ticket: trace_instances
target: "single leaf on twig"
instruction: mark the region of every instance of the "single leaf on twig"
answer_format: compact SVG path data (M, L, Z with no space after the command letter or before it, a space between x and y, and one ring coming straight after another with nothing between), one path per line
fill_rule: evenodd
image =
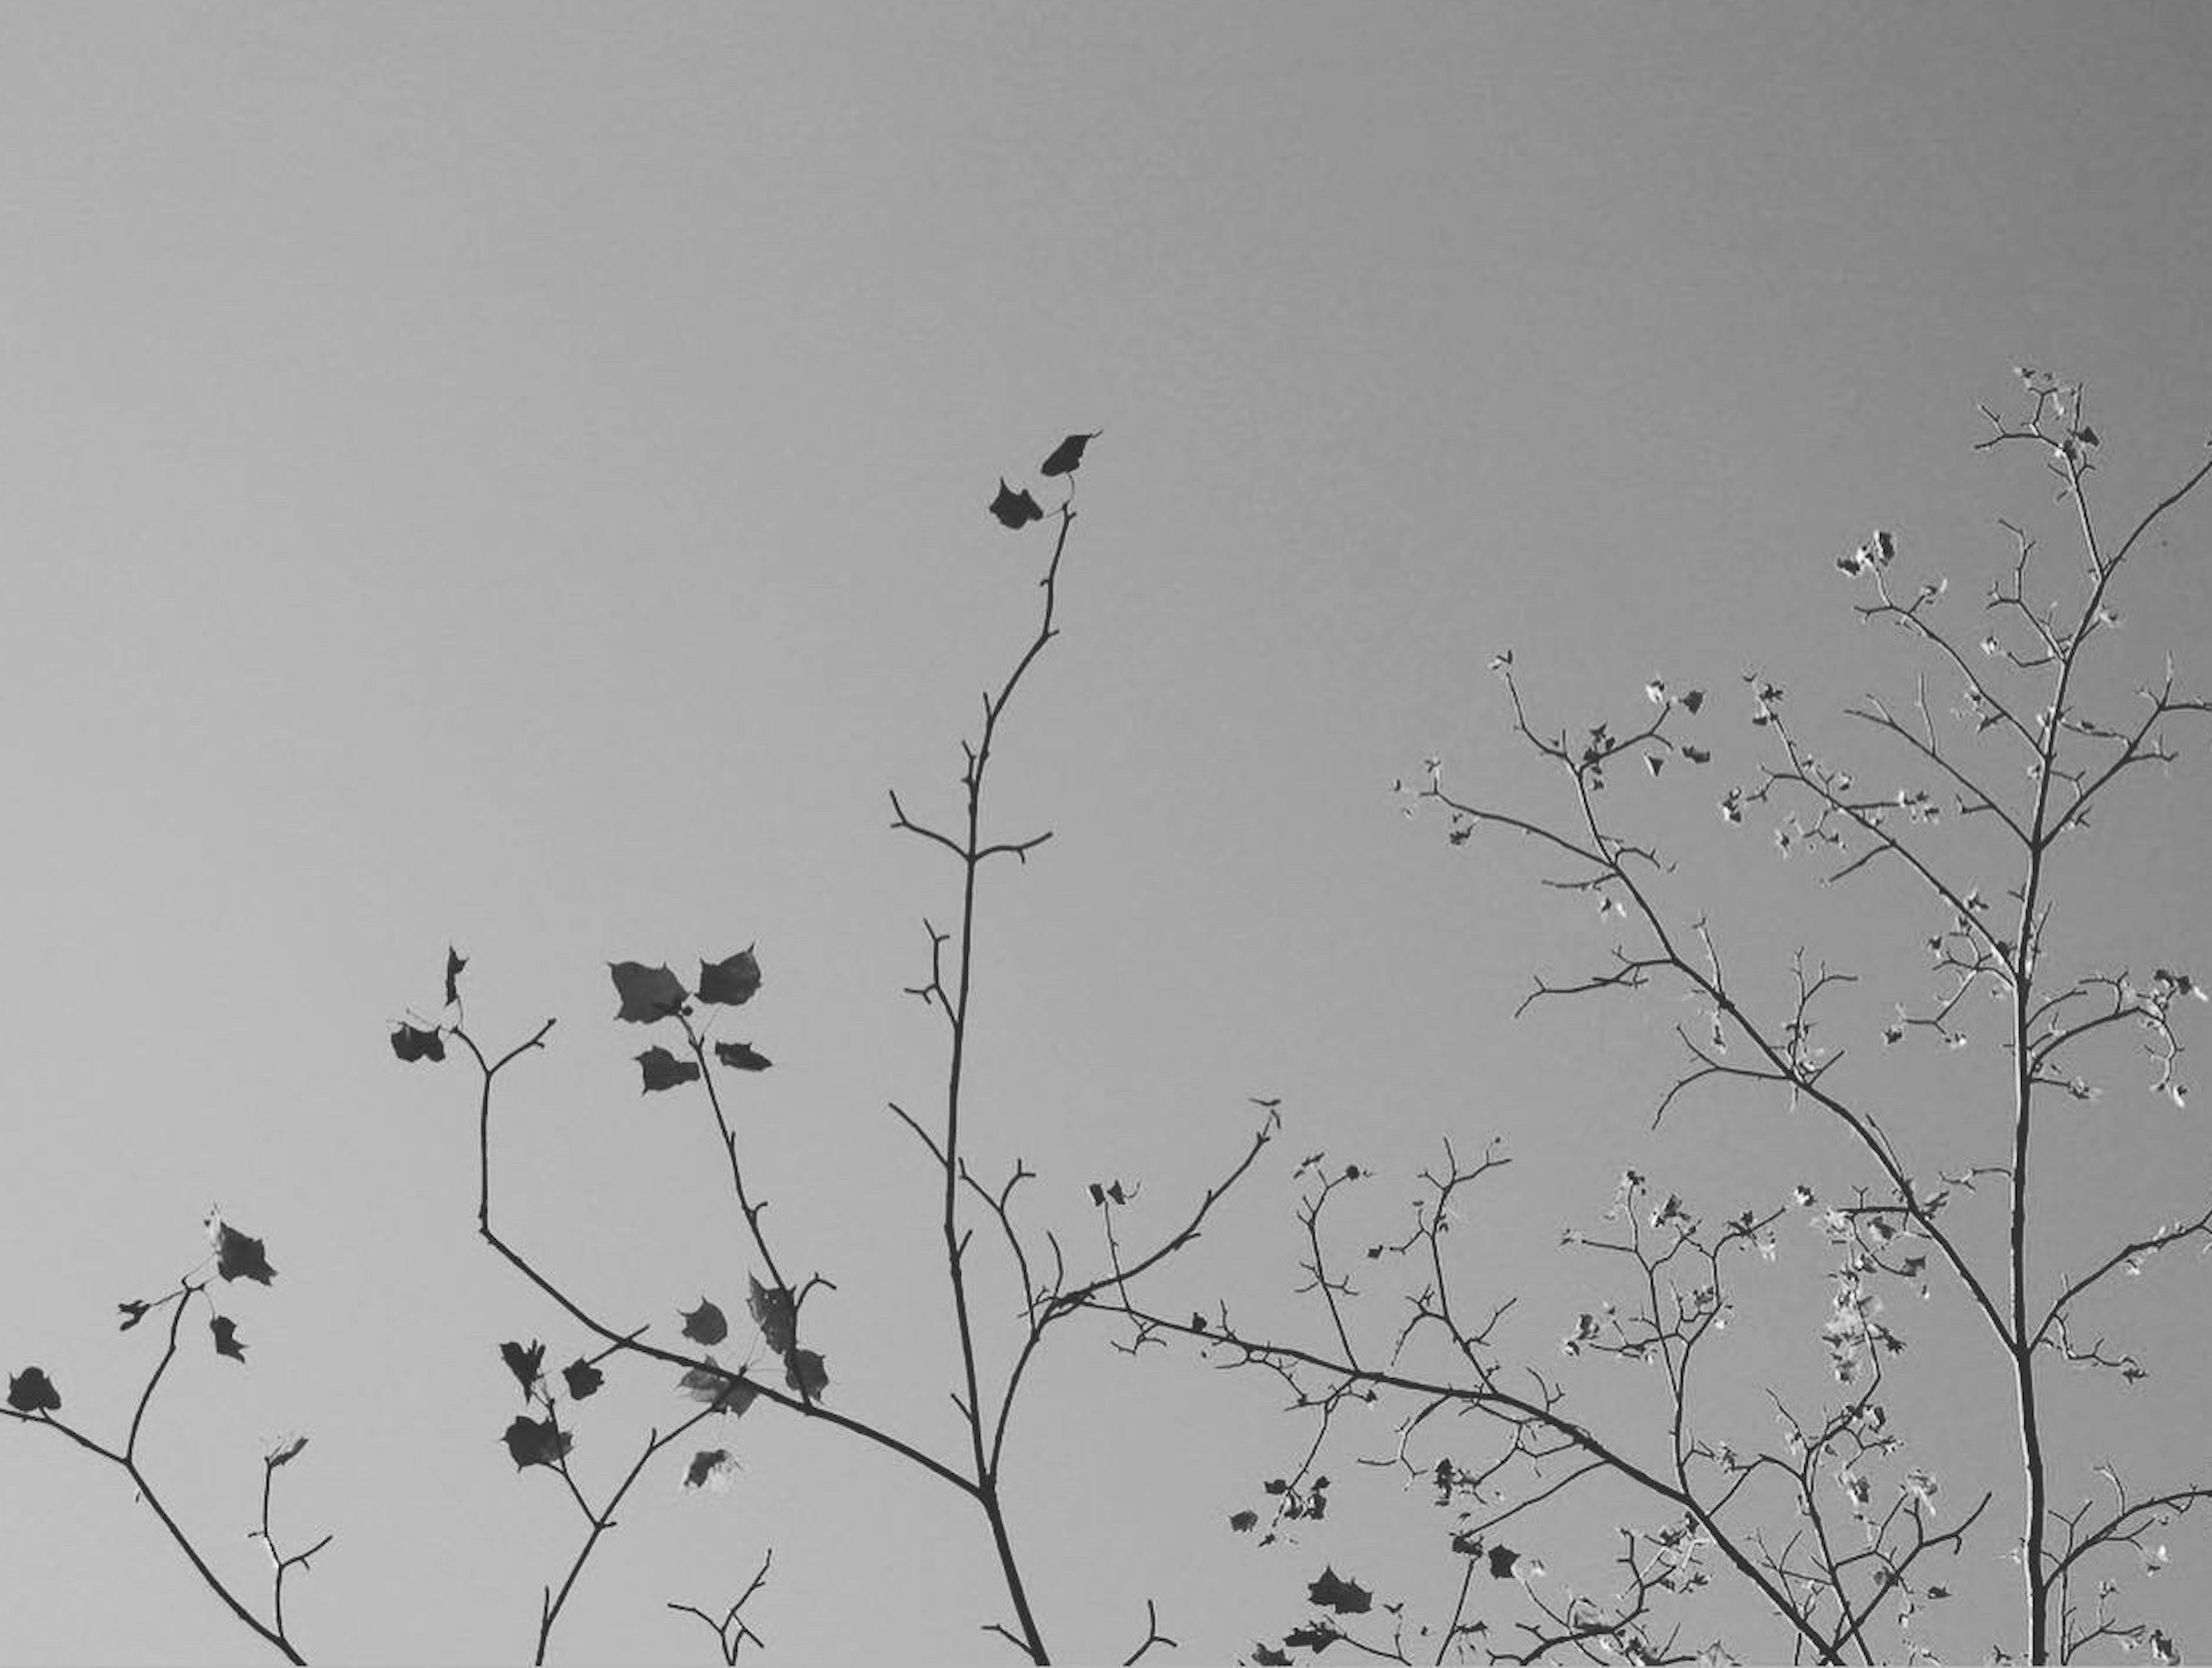
M683 1330L684 1336L708 1346L719 1343L727 1336L727 1324L724 1314L716 1305L703 1297L696 1309L683 1313Z
M823 1359L820 1354L811 1349L795 1348L786 1356L786 1381L790 1388L809 1399L819 1399L826 1390L829 1380Z
M1520 1554L1510 1548L1501 1544L1491 1546L1487 1554L1491 1575L1495 1579L1504 1580L1512 1578Z
M518 1381L526 1397L534 1391L540 1375L545 1345L536 1340L526 1348L519 1342L510 1341L500 1344L500 1354L507 1367Z
M7 1395L8 1406L19 1412L28 1414L58 1411L61 1406L61 1400L54 1385L42 1368L33 1366L10 1376Z
M1325 1568L1323 1574L1310 1585L1310 1597L1312 1602L1341 1614L1358 1614L1369 1611L1372 1604L1372 1593L1356 1582L1337 1576L1332 1568Z
M422 1028L403 1022L391 1033L390 1043L395 1055L402 1062L411 1062L423 1059L441 1062L445 1057L445 1049L441 1035L437 1030Z
M631 1023L651 1023L680 1012L685 1004L686 994L673 972L665 965L653 968L632 960L609 964L611 976L622 1003L616 1019Z
M770 1349L780 1356L787 1354L795 1345L795 1305L788 1288L763 1287L756 1276L749 1276L748 1310Z
M289 1463L305 1449L308 1440L303 1434L289 1438L265 1457L264 1464L271 1470Z
M1059 444L1040 466L1040 473L1048 478L1073 473L1079 467L1086 444L1103 431L1093 431L1087 434L1070 434Z
M541 1421L518 1415L507 1428L502 1438L518 1470L537 1465L555 1466L568 1455L573 1446L573 1435L559 1430L550 1417Z
M237 1339L235 1324L230 1318L216 1315L210 1318L210 1325L216 1353L243 1363L245 1357L245 1346Z
M1043 512L1034 498L1026 489L1018 492L1009 487L1002 477L998 492L989 507L991 514L1009 529L1018 531L1030 522L1042 519Z
M117 1305L124 1318L119 1324L118 1330L127 1331L137 1324L149 1310L150 1306L143 1300L134 1300Z
M563 1370L563 1376L570 1398L579 1401L587 1398L597 1391L604 1383L604 1373L587 1360L580 1357Z
M267 1262L264 1241L239 1232L216 1218L213 1224L219 1276L227 1281L243 1277L266 1285L271 1282L275 1272Z
M721 1005L738 1006L749 1001L760 988L763 977L752 947L718 962L709 963L702 959L696 994L700 1001Z
M714 1046L716 1057L726 1067L750 1072L759 1072L769 1068L772 1062L765 1056L756 1051L750 1044L743 1043L719 1042Z
M466 959L459 954L457 950L449 946L445 977L445 1001L449 1007L459 1002L458 977L466 966Z
M696 1062L680 1059L664 1046L656 1045L635 1056L642 1073L642 1093L663 1091L700 1078L700 1069Z

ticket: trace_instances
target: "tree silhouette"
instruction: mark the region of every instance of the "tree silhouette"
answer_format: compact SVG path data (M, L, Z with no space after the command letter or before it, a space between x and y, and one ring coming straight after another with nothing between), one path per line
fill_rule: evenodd
M2084 1257L2073 1239L2085 1203L2034 1140L2063 1109L2095 1104L2123 1064L2096 1047L2131 1032L2149 1060L2148 1091L2181 1107L2182 1008L2206 991L2191 972L2087 962L2051 925L2060 896L2091 877L2124 881L2123 861L2085 845L2089 826L2146 768L2178 763L2173 734L2212 704L2179 691L2171 661L2118 713L2101 661L2117 641L2118 591L2155 528L2212 473L2203 463L2112 540L2092 510L2100 442L2078 387L2023 367L2020 411L1989 420L1983 451L2027 452L2048 470L2080 551L2071 595L2046 589L2030 533L2004 522L2014 548L1973 627L1961 626L1943 580L1908 581L1894 535L1881 530L1834 563L1859 588L1858 618L1904 633L1924 665L1907 706L1870 694L1844 714L1902 757L1903 772L1871 788L1796 723L1782 685L1756 669L1742 677L1763 758L1715 801L1726 830L1771 819L1775 848L1816 864L1820 888L1896 884L1922 912L1926 989L1884 1015L1852 1002L1857 977L1799 950L1778 979L1727 955L1721 899L1677 901L1674 865L1615 814L1610 782L1712 764L1706 691L1650 682L1641 718L1558 729L1534 716L1512 653L1496 658L1516 736L1561 789L1559 813L1525 812L1455 788L1433 758L1406 794L1408 813L1438 815L1454 847L1504 833L1540 854L1547 886L1588 901L1616 937L1601 965L1568 978L1540 976L1522 1004L1619 995L1686 1002L1695 1019L1670 1024L1683 1064L1656 1097L1655 1129L1695 1090L1742 1088L1811 1119L1792 1153L1850 1170L1840 1186L1789 1185L1722 1220L1629 1170L1595 1230L1568 1229L1564 1240L1624 1276L1619 1300L1594 1301L1565 1328L1564 1356L1633 1365L1656 1390L1653 1417L1594 1419L1578 1412L1607 1387L1518 1356L1506 1325L1516 1296L1455 1251L1448 1233L1506 1157L1495 1145L1472 1160L1446 1140L1401 1234L1349 1249L1330 1232L1368 1172L1310 1155L1295 1218L1316 1327L1308 1337L1245 1330L1224 1306L1189 1322L1105 1294L1142 1343L1180 1341L1280 1381L1316 1429L1285 1475L1267 1481L1271 1539L1324 1515L1331 1437L1351 1410L1394 1409L1386 1451L1357 1457L1432 1489L1452 1559L1427 1622L1394 1603L1377 1627L1332 1570L1312 1590L1313 1614L1253 1659L1281 1663L1344 1641L1382 1659L1688 1660L1698 1657L1875 1661L1929 1656L1941 1604L1980 1578L1961 1549L1996 1543L2018 1571L1998 1654L2069 1662L2121 1647L2178 1661L2171 1632L2123 1604L2127 1572L2154 1575L2166 1558L2155 1531L2212 1495L2212 1471L2138 1484L2050 1412L2053 1368L2084 1370L2127 1391L2148 1373L2136 1354L2090 1333L2093 1301L2167 1250L2212 1239L2212 1198L2170 1220L2115 1231ZM1720 1335L1755 1307L1738 1289L1802 1216L1830 1247L1829 1303L1814 1339L1836 1387L1816 1404L1767 1386L1768 1439L1747 1426ZM1891 1300L1936 1288L1962 1300L1978 1383L1937 1387L2006 1408L2017 1464L1978 1480L1907 1443L1889 1409L1911 1390ZM1950 1055L1977 1042L2003 1110L1968 1135L1979 1155L1948 1171L1924 1155L1936 1136L1894 1116ZM1395 1313L1352 1278L1360 1262L1407 1271ZM1470 1610L1479 1579L1514 1584L1510 1624ZM1547 1527L1580 1575L1560 1580L1521 1547ZM1590 1562L1590 1519L1616 1520L1613 1576Z
M771 1233L751 1119L775 1084L771 1034L720 1035L772 983L775 953L722 935L688 980L663 956L607 960L617 1026L642 1027L639 1093L692 1107L724 1177L740 1263L609 1306L580 1297L567 1248L521 1243L498 1159L525 1137L495 1117L553 1042L552 1019L501 1047L469 1025L465 956L447 949L440 1002L389 1032L397 1061L473 1072L477 1238L519 1280L534 1318L496 1349L522 1400L483 1432L583 1519L575 1553L538 1596L537 1661L641 1479L666 1452L680 1488L723 1489L764 1421L801 1420L926 1479L992 1555L996 1590L963 1597L978 1626L1039 1664L1053 1654L1006 1498L1010 1422L1048 1338L1085 1329L1134 1354L1189 1351L1287 1397L1288 1461L1224 1513L1228 1533L1300 1558L1301 1613L1250 1650L1257 1664L1341 1653L1392 1660L1891 1660L1980 1648L1985 1620L2004 1635L1996 1654L2066 1663L2124 1648L2178 1662L2179 1644L2136 1588L2166 1561L2159 1531L2212 1495L2212 1473L2132 1481L2053 1399L2058 1367L2124 1397L2150 1371L2098 1318L2099 1304L2173 1248L2212 1242L2212 1194L2173 1219L2124 1228L2085 1221L2048 1131L2066 1111L2105 1117L2136 1043L2152 1094L2182 1108L2185 1016L2206 987L2157 945L2136 965L2102 963L2068 941L2058 900L2130 877L2090 828L2212 703L2183 692L2171 663L2120 711L2112 698L2121 592L2166 520L2212 472L2203 463L2113 540L2091 508L2103 447L2076 386L2024 368L2021 409L1991 424L1982 449L2039 459L2079 546L2077 580L2062 595L2023 527L1974 627L1886 529L1836 558L1863 622L1899 632L1923 665L1908 701L1869 694L1842 715L1903 764L1866 787L1762 667L1741 676L1757 758L1723 781L1721 693L1651 679L1632 717L1568 727L1539 717L1511 651L1495 660L1515 735L1559 794L1548 811L1462 790L1435 758L1401 793L1456 849L1502 834L1542 861L1544 886L1589 909L1613 942L1586 971L1539 977L1520 1008L1571 1000L1668 998L1680 1065L1655 1093L1652 1125L1673 1132L1706 1092L1733 1088L1796 1116L1789 1154L1804 1170L1715 1209L1627 1169L1595 1223L1562 1235L1601 1287L1557 1317L1519 1313L1528 1279L1454 1238L1512 1160L1447 1132L1404 1214L1374 1208L1376 1170L1317 1149L1289 1168L1305 1330L1246 1326L1226 1298L1168 1300L1165 1276L1283 1128L1273 1099L1224 1166L1146 1238L1128 1230L1136 1191L1118 1178L1089 1184L1103 1251L1085 1266L1024 1208L1028 1163L987 1166L968 1094L985 877L1026 866L1051 833L1003 834L987 813L1003 721L1055 637L1086 433L1068 435L1038 468L1072 490L1053 510L1006 480L982 506L1009 537L1051 522L1036 622L961 746L960 799L942 823L890 796L891 830L943 854L958 885L949 927L926 917L927 971L908 990L942 1026L943 1073L933 1105L887 1110L920 1148L933 1233L916 1265L946 1302L957 1451L839 1405L845 1385L866 1381L902 1409L932 1405L948 1388L898 1361L826 1359L816 1322L839 1294L833 1212ZM1700 898L1621 802L1688 781L1723 839L1768 824L1777 853L1816 867L1820 892L1896 886L1919 911L1915 994L1885 1007L1858 974L1799 945L1778 973L1739 967L1736 947L1772 931ZM212 1215L207 1255L161 1297L118 1305L124 1331L166 1308L167 1333L120 1442L88 1434L43 1365L11 1373L4 1413L122 1470L210 1592L259 1641L295 1663L285 1584L332 1539L283 1552L270 1525L275 1476L307 1447L293 1435L264 1452L258 1527L270 1589L257 1605L155 1493L140 1458L144 1419L203 1302L213 1353L245 1367L250 1345L212 1288L273 1284L266 1246ZM1803 1227L1825 1247L1820 1314L1747 1366L1730 1352L1755 1320L1771 1329L1784 1233ZM682 1412L645 1430L594 1498L580 1470L606 1446L588 1403L620 1375L662 1383ZM1383 1481L1434 1515L1377 1571L1326 1547ZM1912 1438L1932 1397L1974 1395L2016 1451L1996 1470ZM664 1601L710 1631L724 1662L765 1647L750 1607L773 1601L771 1548L734 1595ZM1900 1300L1939 1294L1965 1318L1940 1339L1975 1379L1930 1386ZM1903 1099L1948 1095L1979 1066L2002 1109L1933 1129L1895 1116ZM976 1300L976 1269L988 1256L1018 1298L1011 1315ZM1151 1597L1130 1662L1176 1644ZM2131 1134L2161 1156L2168 1130Z

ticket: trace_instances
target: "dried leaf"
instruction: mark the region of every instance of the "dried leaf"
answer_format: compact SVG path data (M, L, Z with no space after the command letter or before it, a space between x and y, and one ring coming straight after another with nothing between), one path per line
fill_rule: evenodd
M309 1440L305 1434L294 1436L281 1444L265 1458L264 1464L271 1470L288 1464L303 1451Z
M690 1397L713 1406L716 1411L741 1415L748 1409L758 1393L756 1386L738 1376L719 1368L711 1354L705 1358L705 1365L688 1370L679 1381L679 1390Z
M466 959L459 954L457 950L449 946L445 977L445 999L448 1007L459 1003L458 978L466 965Z
M726 1490L737 1464L734 1457L727 1449L718 1448L697 1452L688 1463L683 1485L686 1488L710 1488L719 1492Z
M127 1331L141 1322L151 1306L143 1300L133 1300L118 1305L118 1309L124 1318L119 1324L118 1330Z
M234 1321L228 1318L218 1315L210 1317L210 1325L216 1353L243 1363L245 1357L245 1346L237 1340Z
M1258 1517L1255 1510L1244 1509L1231 1514L1227 1521L1233 1532L1241 1533L1249 1532L1256 1527Z

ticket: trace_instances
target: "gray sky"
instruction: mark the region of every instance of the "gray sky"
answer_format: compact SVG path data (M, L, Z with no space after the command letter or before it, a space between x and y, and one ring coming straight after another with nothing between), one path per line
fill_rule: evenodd
M1723 736L1747 758L1736 678L1758 662L1789 681L1807 715L1903 664L1827 563L1878 522L1926 569L1980 594L2005 545L1990 518L2047 511L2041 478L1979 456L1976 399L2003 399L2026 360L2090 380L2117 519L2193 467L2209 421L2212 21L2191 6L14 9L0 17L0 1058L9 1173L0 1349L44 1366L97 1428L113 1430L149 1355L110 1304L154 1294L198 1257L200 1217L218 1201L281 1277L229 1305L252 1350L244 1371L191 1352L149 1439L205 1543L248 1575L259 1443L289 1428L313 1440L278 1509L339 1539L291 1591L309 1653L337 1659L496 1660L523 1653L578 1528L556 1484L506 1458L514 1389L493 1352L576 1342L474 1239L471 1085L459 1067L403 1070L386 1033L431 1003L449 940L471 957L471 1022L491 1041L557 1014L556 1047L517 1068L505 1107L510 1227L596 1302L644 1319L741 1289L702 1112L641 1098L604 965L758 945L769 985L737 1032L779 1063L749 1090L764 1184L795 1259L841 1285L822 1322L840 1400L941 1439L942 1336L925 1187L885 1100L926 1101L935 1038L901 989L953 905L950 872L884 827L896 785L918 813L951 809L960 734L1028 629L1044 533L1010 538L981 512L1068 429L1097 429L1064 582L1065 633L1011 721L999 803L1007 832L1058 831L987 903L975 1140L1078 1244L1093 1178L1142 1178L1155 1221L1235 1155L1249 1093L1285 1098L1287 1160L1316 1147L1389 1170L1378 1221L1445 1131L1521 1155L1468 1251L1547 1349L1586 1300L1589 1273L1554 1250L1559 1227L1589 1221L1626 1164L1731 1209L1839 1171L1820 1136L1741 1100L1706 1101L1654 1138L1644 1127L1669 1065L1667 1001L1537 1014L1509 1010L1542 967L1587 965L1607 941L1524 853L1407 825L1388 791L1439 753L1451 782L1540 806L1487 660L1509 643L1559 723L1632 716L1654 673L1716 690ZM1141 1635L1143 1597L1200 1660L1247 1648L1297 1616L1310 1558L1267 1556L1219 1527L1292 1455L1266 1391L1093 1335L1050 1358L1012 1484L1049 1634L1075 1658L1120 1657ZM678 1497L668 1461L586 1576L558 1651L688 1658L705 1644L660 1609L710 1600L772 1544L777 1575L756 1621L780 1653L973 1658L997 1612L983 1541L950 1503L850 1448L756 1415L727 1497ZM5 1660L236 1659L249 1646L112 1478L30 1432L0 1433ZM1925 929L1875 884L1785 923L1808 889L1697 781L1632 785L1748 961ZM2212 809L2203 760L2140 793L2113 847L2128 887L2087 874L2080 929L2142 960L2212 967L2200 866L2184 834ZM2083 1230L2172 1214L2203 1190L2203 1142L2192 1121L2116 1094L2065 1137ZM1224 1216L1170 1291L1268 1311L1296 1250L1282 1163ZM2211 683L2200 511L2124 600L2123 692L2170 649ZM2201 1263L2147 1281L2131 1336L2172 1372L2135 1394L2128 1442L2204 1404L2204 1339L2161 1317L2202 1311ZM1742 1348L1745 1382L1818 1365L1818 1252L1801 1230ZM579 1466L601 1489L678 1405L646 1382L580 1428ZM1980 1154L1994 1050L1938 1076L1926 1127L1947 1159ZM1373 1555L1437 1537L1418 1495L1377 1497L1341 1548ZM2002 1388L1931 1369L1930 1441L1945 1458ZM2200 1538L2175 1535L2161 1614L2212 1639ZM1404 1555L1403 1596L1434 1604L1430 1567ZM1948 1655L1979 1654L1986 1632L1930 1635Z

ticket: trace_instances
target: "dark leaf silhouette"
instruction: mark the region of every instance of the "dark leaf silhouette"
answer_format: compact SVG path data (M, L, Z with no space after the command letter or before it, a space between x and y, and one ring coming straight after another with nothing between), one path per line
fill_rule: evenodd
M1312 1602L1340 1614L1361 1614L1370 1610L1372 1604L1372 1594L1356 1582L1337 1576L1332 1568L1325 1568L1323 1574L1310 1585L1310 1597Z
M10 1376L7 1397L8 1406L15 1410L26 1414L58 1411L62 1404L57 1390L44 1371L34 1365Z
M515 1342L503 1342L500 1347L501 1357L517 1380L526 1396L532 1392L539 1378L544 1353L544 1344L534 1340L527 1348Z
M245 1359L245 1346L237 1339L235 1324L231 1318L217 1315L210 1318L210 1325L216 1353L242 1362Z
M572 1449L573 1436L559 1430L550 1417L541 1421L518 1415L507 1428L502 1438L518 1470L537 1465L556 1466Z
M118 1311L123 1316L118 1330L127 1331L137 1324L149 1312L150 1306L143 1301L134 1300L118 1305Z
M727 1324L724 1314L715 1304L703 1298L696 1308L684 1314L682 1331L685 1337L710 1347L720 1342L727 1336Z
M1260 1668L1288 1668L1292 1659L1285 1651L1262 1644L1255 1644L1250 1660Z
M1325 1622L1316 1621L1301 1627L1285 1635L1283 1644L1291 1648L1308 1648L1319 1654L1342 1637L1340 1632Z
M656 1045L635 1056L642 1072L642 1093L649 1093L665 1090L700 1078L700 1068L695 1062L681 1060L665 1047Z
M679 1381L679 1388L690 1397L710 1404L717 1411L742 1415L757 1395L757 1389L750 1383L719 1368L711 1354L706 1358L706 1365L688 1370Z
M288 1464L302 1452L307 1444L308 1438L302 1434L294 1436L282 1444L267 1456L264 1463L271 1470Z
M1043 511L1026 489L1018 492L1009 487L1002 477L998 493L989 507L991 514L1010 530L1018 531L1030 522L1042 519Z
M826 1390L829 1380L823 1359L817 1351L803 1348L793 1348L786 1358L786 1382L791 1389L811 1399L819 1398Z
M579 1401L587 1398L597 1391L604 1383L604 1373L588 1361L581 1357L563 1369L563 1376L568 1393L572 1399Z
M264 1242L217 1221L216 1233L218 1275L226 1281L243 1277L267 1285L273 1280L274 1271L266 1260Z
M717 1058L726 1067L750 1072L768 1070L772 1062L745 1043L725 1043L715 1044L714 1051Z
M441 1032L434 1029L423 1029L403 1022L392 1033L390 1043L395 1055L404 1063L424 1059L441 1062L445 1057L445 1048Z
M449 946L445 977L445 1001L450 1006L459 1002L458 979L466 965L466 959L459 955L457 950Z
M616 1019L631 1023L651 1023L682 1011L687 996L680 983L668 966L649 967L635 961L610 963L611 974L622 1003Z
M779 1355L789 1354L795 1342L795 1308L792 1294L786 1288L765 1288L756 1277L749 1277L748 1310L770 1349Z
M1513 1549L1501 1544L1490 1547L1488 1553L1490 1573L1494 1579L1504 1580L1512 1578L1520 1555Z
M1484 1545L1480 1535L1472 1531L1462 1531L1452 1535L1449 1548L1456 1555L1471 1557L1481 1555Z
M705 1487L726 1487L728 1474L734 1470L736 1464L733 1455L727 1449L718 1448L697 1452L688 1464L684 1481L685 1488L698 1488Z
M1231 1514L1228 1521L1232 1531L1238 1533L1250 1532L1256 1525L1258 1520L1257 1513L1249 1509L1244 1509Z
M1103 431L1094 431L1088 434L1070 434L1059 444L1040 466L1040 473L1047 477L1055 477L1074 472L1080 466L1085 446Z
M759 990L763 977L752 947L714 964L702 960L696 994L701 1001L721 1005L738 1006L746 1002Z

